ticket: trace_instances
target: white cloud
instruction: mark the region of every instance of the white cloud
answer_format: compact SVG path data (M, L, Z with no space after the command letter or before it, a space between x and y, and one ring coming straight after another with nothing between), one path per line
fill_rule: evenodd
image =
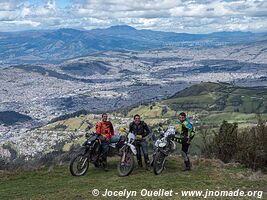
M191 0L187 1L183 0L93 0L73 0L68 7L62 8L56 0L44 0L40 3L34 5L25 0L21 1L16 0L6 1L0 0L0 31L15 30L21 30L35 28L54 29L64 27L81 28L88 29L121 24L127 24L139 28L168 31L185 32L199 33L226 30L263 31L267 30L267 0Z
M33 27L36 27L40 25L41 23L40 22L36 22L29 20L21 20L19 21L15 20L13 21L7 21L6 23L10 24L21 25L29 25Z
M23 3L23 1L13 0L5 1L7 0L0 0L0 11L8 11L16 9Z
M195 2L182 5L181 6L170 9L171 16L194 17L214 17L231 16L240 15L239 11L238 10L234 10L231 5L231 2L226 2L220 1L216 0L218 1L213 1L212 3L206 4L199 4Z

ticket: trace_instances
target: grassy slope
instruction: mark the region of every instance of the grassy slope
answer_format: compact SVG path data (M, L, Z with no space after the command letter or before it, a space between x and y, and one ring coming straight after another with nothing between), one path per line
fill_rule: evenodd
M11 199L105 199L103 198L95 198L91 195L91 191L96 188L102 191L106 189L115 190L122 190L126 188L128 190L137 190L146 189L153 190L164 189L168 190L172 189L176 192L183 190L234 190L238 189L243 190L259 190L265 192L263 197L266 197L267 188L266 183L267 179L266 175L259 178L255 177L246 169L240 166L226 166L217 161L205 160L194 160L194 170L190 172L181 172L182 160L174 157L169 157L167 162L166 169L160 176L155 176L152 172L148 172L143 169L135 169L131 176L122 178L116 175L116 168L117 158L113 158L110 162L110 169L108 173L91 166L87 174L82 177L75 177L71 176L67 166L56 167L52 170L45 169L33 172L26 172L14 175L0 174L0 200ZM177 195L174 199L187 199ZM136 199L153 199L151 198L141 198L139 195ZM167 199L165 198L152 198L155 199ZM234 199L239 199L235 197Z
M184 91L178 93L171 98L167 100L161 102L161 104L165 104L174 109L181 109L198 112L202 112L204 111L212 113L230 113L235 112L240 114L263 113L267 113L267 90L263 88L244 88L236 87L223 83L203 83L201 84L192 86Z
M171 98L155 103L151 110L151 105L142 105L131 110L128 114L129 117L139 112L144 118L175 118L175 114L184 111L188 113L189 117L196 116L201 124L212 125L219 125L224 120L246 124L256 123L255 113L261 113L263 119L267 119L267 89L261 88L244 88L236 87L223 83L203 83L196 85L194 85L176 94ZM162 109L167 106L167 112L162 116Z

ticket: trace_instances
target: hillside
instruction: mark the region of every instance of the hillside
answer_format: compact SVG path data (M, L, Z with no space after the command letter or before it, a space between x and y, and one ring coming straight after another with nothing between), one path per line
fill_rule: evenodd
M267 89L264 87L251 88L234 86L227 83L214 83L209 82L193 85L177 93L168 99L146 106L142 105L129 111L128 116L130 116L136 113L140 113L145 118L161 118L174 118L180 111L184 111L188 113L190 118L194 118L202 124L219 124L224 120L233 121L241 123L244 123L255 120L255 114L260 112L264 120L267 116Z
M169 157L166 164L166 169L161 175L156 176L151 172L146 171L143 169L134 169L133 173L129 177L121 178L116 175L116 168L117 158L109 160L109 171L105 172L92 166L91 165L86 175L82 177L73 177L68 170L68 165L47 168L30 172L16 173L15 174L4 172L0 173L0 200L19 199L64 199L68 200L103 199L108 199L103 197L92 197L92 189L98 189L102 195L106 188L112 191L119 190L138 191L137 196L129 199L166 199L166 197L141 197L139 193L142 189L152 190L155 191L160 189L171 190L179 193L170 199L195 199L197 198L182 197L182 191L186 190L190 191L195 190L206 192L207 190L212 191L240 190L245 191L260 191L260 193L256 193L254 197L223 197L226 199L243 199L241 200L261 198L265 200L267 190L266 186L267 176L259 172L253 172L239 165L231 164L227 165L215 160L207 160L195 158L193 161L193 171L185 173L181 171L182 161L176 157ZM125 197L108 197L111 199L125 199ZM222 199L219 197L210 197L207 199Z
M201 110L210 111L235 112L246 113L267 113L267 89L263 87L252 88L240 87L235 86L225 83L201 83L203 84L194 85L184 90L179 92L169 99L161 103L168 106L174 109L182 109L192 111L203 111Z

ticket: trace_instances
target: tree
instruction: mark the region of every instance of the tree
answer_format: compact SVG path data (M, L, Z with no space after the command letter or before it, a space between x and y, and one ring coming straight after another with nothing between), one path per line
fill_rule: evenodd
M241 132L238 136L238 151L236 155L236 160L245 165L255 170L260 169L267 170L267 127L263 121L262 121L260 116L258 116L258 121L257 126L250 128L252 129L247 129Z
M228 123L227 121L223 121L222 125L221 125L218 133L215 133L214 142L214 147L217 147L215 151L216 157L217 157L224 162L228 162L232 161L237 150L237 144L238 140L237 135L238 126L237 123Z

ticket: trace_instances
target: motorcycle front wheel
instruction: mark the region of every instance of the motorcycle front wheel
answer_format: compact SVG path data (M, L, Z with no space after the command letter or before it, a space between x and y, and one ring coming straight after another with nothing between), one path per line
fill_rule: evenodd
M81 176L85 175L85 174L87 171L89 167L89 162L88 157L82 154L78 154L76 157L71 160L70 167L70 171L73 176Z
M158 151L155 156L153 164L153 170L155 175L157 175L161 174L164 169L166 157L162 152Z
M117 166L118 176L122 177L127 176L131 174L134 168L134 157L132 153L133 152L123 152L121 156L120 162L119 162ZM123 158L122 160L122 156L125 156L124 160Z

